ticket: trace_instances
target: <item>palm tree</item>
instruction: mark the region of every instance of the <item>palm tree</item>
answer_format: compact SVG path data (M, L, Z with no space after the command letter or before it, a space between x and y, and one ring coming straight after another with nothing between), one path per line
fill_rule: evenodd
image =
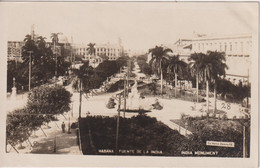
M155 46L155 48L149 49L149 53L151 53L152 58L149 63L152 67L152 69L158 76L160 73L161 79L161 96L163 92L163 67L167 64L169 55L167 54L170 52L172 52L172 50L168 48L165 48L161 46Z
M202 75L205 82L206 80L206 105L207 113L209 113L209 83L213 78L212 79L213 73L213 68L212 63L208 55L207 54L202 63L201 69L203 70L202 73Z
M185 70L187 66L187 64L182 60L180 60L179 55L171 57L170 57L169 61L169 65L168 65L167 69L169 73L174 73L175 79L175 96L176 98L177 84L177 78L178 74L181 74L182 75Z
M33 40L31 35L27 34L24 39L25 44L22 48L22 58L24 62L25 63L27 64L28 63L30 58L28 57L30 57L28 53L30 51L32 51L34 56L35 54L36 56L37 50L37 46L35 45L35 41ZM33 61L33 58L31 58L31 61Z
M224 62L226 61L225 57L225 53L223 52L212 51L208 51L207 54L209 57L212 63L212 76L214 83L214 111L215 113L217 109L216 102L216 88L217 83L216 81L220 79L221 76L225 77L225 69L228 69L228 67Z
M196 87L197 101L198 103L199 85L199 81L202 80L203 80L203 78L201 79L202 72L203 70L201 69L203 62L204 58L205 60L206 55L202 53L193 53L188 60L191 61L189 65L190 69L191 75L196 77Z
M82 93L85 92L85 93L89 92L90 86L90 79L93 74L93 68L88 64L90 63L86 62L78 69L74 69L74 72L75 78L74 78L72 87L78 91L79 91L80 94L79 99L79 118L81 118L81 111L82 97Z
M94 62L93 60L94 66L95 68L96 57L95 59L95 53L96 53L95 49L94 45L95 47L95 43L89 43L88 46L87 51L88 49L88 54L93 55L94 57Z
M46 37L40 36L38 37L37 38L36 43L40 49L45 48L46 48L46 40L45 42Z
M57 59L56 48L57 43L58 45L59 40L58 35L63 33L51 33L52 44L54 45L54 53L56 57L55 58L55 76L57 76Z
M88 49L88 53L91 55L94 54L95 56L95 46L94 48L95 44L96 43L89 43L88 46L87 51Z

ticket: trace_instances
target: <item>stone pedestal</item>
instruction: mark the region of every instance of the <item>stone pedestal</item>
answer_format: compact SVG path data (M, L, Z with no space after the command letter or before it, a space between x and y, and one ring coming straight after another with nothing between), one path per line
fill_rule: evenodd
M13 87L12 90L11 97L12 99L16 99L17 91L16 87Z

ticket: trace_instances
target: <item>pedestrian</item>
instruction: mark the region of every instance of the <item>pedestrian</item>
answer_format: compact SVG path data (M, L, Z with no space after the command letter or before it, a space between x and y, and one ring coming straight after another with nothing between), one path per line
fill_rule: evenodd
M61 126L62 128L62 132L65 133L65 123L63 122Z

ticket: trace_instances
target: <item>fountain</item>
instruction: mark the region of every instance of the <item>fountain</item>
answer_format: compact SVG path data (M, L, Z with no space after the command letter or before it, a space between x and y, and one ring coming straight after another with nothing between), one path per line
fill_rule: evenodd
M131 91L126 99L126 111L129 112L139 112L141 111L146 112L150 111L152 107L151 106L149 102L145 102L145 100L140 97L140 93L138 93L137 86L137 80L135 80L135 82L131 89Z
M125 110L126 112L141 113L149 112L154 108L153 106L153 102L151 102L151 99L147 99L143 97L141 98L137 88L138 82L136 81L140 80L140 69L137 63L136 62L133 71L133 73L136 74L135 81L134 79L134 84L131 88L131 90L126 99ZM120 111L124 111L124 106L121 106L121 107Z
M140 101L140 94L138 93L137 86L137 82L135 79L135 82L131 89L131 91L128 96L128 98L126 100L126 109L128 109L139 110L140 106L139 102L140 103L139 99Z

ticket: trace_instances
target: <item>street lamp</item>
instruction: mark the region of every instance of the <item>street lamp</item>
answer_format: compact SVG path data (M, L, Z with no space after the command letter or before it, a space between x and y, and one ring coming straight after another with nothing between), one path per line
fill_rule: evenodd
M116 154L118 154L118 141L119 131L119 127L120 113L121 99L121 93L120 93L117 95L115 96L119 96L118 99L118 107L117 112L118 110L117 120L116 135Z
M249 155L247 154L248 152L247 146L248 142L247 135L245 134L249 134L246 132L248 132L247 130L249 129L250 125L250 120L248 119L244 119L243 121L239 120L238 121L241 125L242 126L243 140L243 158L245 158Z
M31 88L31 53L32 55L33 51L28 51L29 55L29 92Z

